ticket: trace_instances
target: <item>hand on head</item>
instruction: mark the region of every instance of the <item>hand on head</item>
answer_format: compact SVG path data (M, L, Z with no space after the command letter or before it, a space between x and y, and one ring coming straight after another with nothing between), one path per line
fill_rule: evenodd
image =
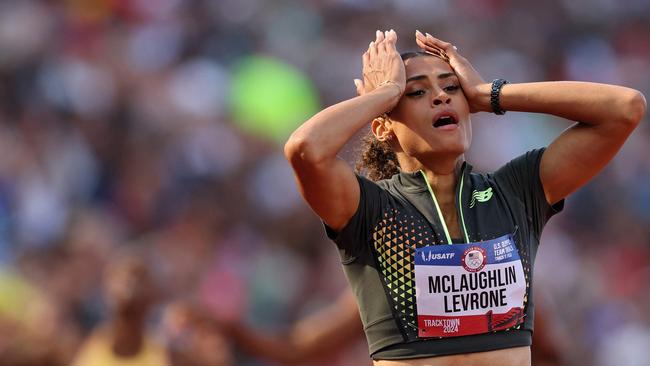
M405 87L405 69L399 53L396 48L397 34L392 30L383 32L378 30L376 33L376 39L370 43L367 51L363 55L363 80L355 79L354 82L359 95L367 93L386 83L396 85L402 93Z
M384 32L377 30L375 40L370 43L367 51L363 55L363 79L354 79L358 96L368 93L385 84L395 84L403 94L405 87L405 66L396 48L397 36L396 32L392 30ZM434 37L428 33L424 34L416 30L415 36L417 45L425 52L447 61L458 77L462 88L469 105L471 114L481 110L477 86L486 83L466 58L460 55L457 48L450 43Z
M457 48L450 43L446 42L434 37L428 33L423 34L419 31L415 32L416 42L421 49L425 52L441 58L448 62L458 77L472 113L479 111L478 102L479 104L477 86L486 82L483 79L467 59L460 55Z

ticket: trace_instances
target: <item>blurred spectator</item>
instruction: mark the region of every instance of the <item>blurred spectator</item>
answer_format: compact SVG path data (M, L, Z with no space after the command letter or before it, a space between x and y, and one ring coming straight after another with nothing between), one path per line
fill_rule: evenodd
M61 316L60 309L55 303L47 301L52 298L41 293L25 278L19 274L5 269L0 275L0 338L0 364L10 366L61 366L66 365L77 345L77 334Z
M341 361L341 355L356 345L365 341L364 333L355 298L351 290L347 288L333 304L299 320L286 331L279 333L268 333L241 323L231 322L226 328L234 342L248 352L261 358L286 364L306 364L343 365L345 361ZM361 362L357 361L356 365L370 365L372 360L368 359Z
M208 312L200 307L187 301L179 301L168 305L164 311L162 326L163 335L170 353L173 366L227 366L234 365L234 358L229 341L216 321L210 317Z
M167 353L163 346L157 343L154 336L148 331L146 322L155 298L155 286L144 259L132 255L117 258L110 263L106 272L104 291L109 308L109 320L92 332L81 347L73 363L76 366L97 366L142 365L161 366L170 365Z

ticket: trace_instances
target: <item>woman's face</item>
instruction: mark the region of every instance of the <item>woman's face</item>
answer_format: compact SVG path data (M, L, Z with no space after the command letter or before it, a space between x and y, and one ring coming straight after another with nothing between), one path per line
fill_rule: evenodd
M410 157L416 158L421 162L446 156L458 157L468 149L471 142L472 133L469 109L467 100L462 90L458 79L449 64L439 58L431 56L419 56L405 60L407 82L404 94L395 109L390 113L391 127L403 152Z

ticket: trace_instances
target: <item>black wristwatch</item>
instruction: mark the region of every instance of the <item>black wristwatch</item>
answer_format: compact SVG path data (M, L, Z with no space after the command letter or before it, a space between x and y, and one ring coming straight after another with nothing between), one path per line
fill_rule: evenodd
M498 115L502 115L507 112L501 108L499 99L500 97L501 90L504 85L508 83L508 81L504 79L494 79L491 85L490 102L493 112Z

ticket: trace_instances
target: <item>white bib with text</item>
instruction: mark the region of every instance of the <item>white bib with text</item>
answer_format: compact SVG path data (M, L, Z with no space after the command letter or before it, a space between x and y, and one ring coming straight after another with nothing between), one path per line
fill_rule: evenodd
M415 279L419 337L451 337L486 333L511 328L522 323L524 319L524 300L526 293L526 281L520 257L512 235L508 234L499 238L483 242L463 244L429 246L417 249L415 256Z

